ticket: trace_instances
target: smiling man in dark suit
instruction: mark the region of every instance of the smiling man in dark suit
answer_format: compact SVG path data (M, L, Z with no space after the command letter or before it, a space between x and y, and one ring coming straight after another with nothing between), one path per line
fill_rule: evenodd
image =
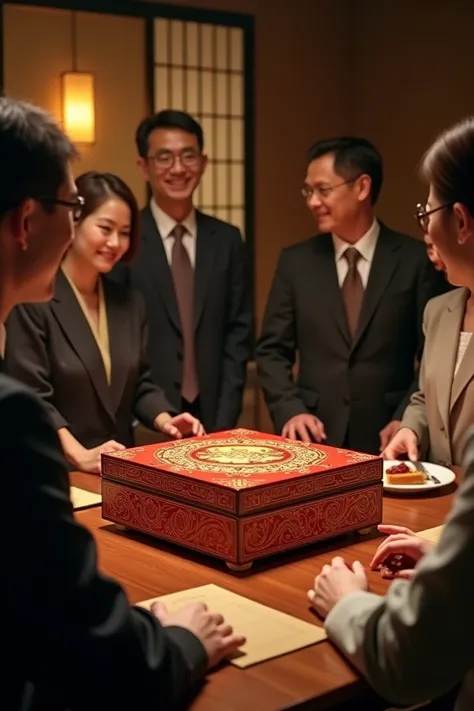
M382 159L375 147L365 139L347 137L317 142L309 151L307 172L302 193L322 234L282 251L269 296L257 351L259 378L276 430L287 437L318 441L372 453L384 448L396 430L413 387L415 360L422 350L422 315L427 300L448 288L443 276L437 273L428 260L423 242L391 230L376 219L374 209L383 181ZM299 362L297 378L292 377L297 354Z
M239 230L231 225L195 209L192 201L207 165L202 128L190 115L180 111L165 110L144 120L137 129L136 140L139 156L138 164L151 189L152 199L142 212L142 243L133 263L116 275L132 287L141 291L146 301L149 330L149 353L154 381L165 390L167 398L178 411L189 412L202 421L207 432L233 428L236 424L241 410L247 362L250 353L251 313L248 292L245 247Z

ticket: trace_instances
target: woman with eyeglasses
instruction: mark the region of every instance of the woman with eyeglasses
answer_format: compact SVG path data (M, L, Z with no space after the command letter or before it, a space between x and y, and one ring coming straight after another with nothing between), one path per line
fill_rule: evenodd
M392 583L385 598L369 592L367 574L362 564L336 557L318 573L308 594L309 603L324 619L329 639L368 680L380 696L392 704L407 706L438 698L436 708L470 711L474 708L474 578L471 573L474 551L474 344L470 334L474 329L474 139L474 117L449 129L430 148L423 161L423 173L430 186L428 206L418 211L419 219L445 264L449 280L460 288L433 300L426 308L426 339L420 386L405 420L413 429L404 427L392 442L392 455L407 449L414 457L423 437L428 435L434 453L452 452L452 459L464 465L465 475L438 544L432 547L410 531L401 529L382 543L370 565L384 564L389 555L404 553L418 562L413 572ZM465 455L461 458L461 442L466 439Z
M457 288L428 302L424 317L425 346L420 371L418 392L414 393L402 419L401 427L386 448L383 455L389 460L407 454L413 461L425 456L430 461L450 465L461 465L466 432L474 420L474 285L474 205L474 119L470 119L450 130L432 146L424 158L422 171L430 186L427 206L418 205L417 217L426 239L443 267L450 283Z
M136 251L139 232L139 210L132 192L119 177L105 173L88 172L80 176L75 183L84 203L75 207L75 236L57 277L53 300L45 304L21 305L13 311L7 323L6 371L34 389L44 399L59 435L67 459L72 469L99 474L101 454L133 446L132 424L135 417L147 426L173 437L202 434L204 430L199 421L187 413L176 414L162 390L152 383L146 358L147 334L144 305L138 294L103 278L117 262L130 260Z

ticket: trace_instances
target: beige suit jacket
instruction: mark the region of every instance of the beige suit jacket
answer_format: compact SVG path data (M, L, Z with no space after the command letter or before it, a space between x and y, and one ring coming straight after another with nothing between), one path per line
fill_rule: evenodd
M464 316L465 306L469 293L466 289L460 288L430 300L425 309L423 326L425 335L425 342L419 380L419 391L414 393L403 416L402 425L414 430L420 442L420 456L434 462L447 465L461 465L466 434L474 421L474 337L471 339L455 378L453 379L460 333Z
M352 593L338 603L328 615L325 625L329 637L344 654L364 675L381 696L396 705L408 705L439 697L462 682L454 711L472 711L474 707L474 578L472 572L474 557L474 431L470 430L465 460L466 475L457 495L438 545L419 563L413 581L393 581L385 598L366 592Z

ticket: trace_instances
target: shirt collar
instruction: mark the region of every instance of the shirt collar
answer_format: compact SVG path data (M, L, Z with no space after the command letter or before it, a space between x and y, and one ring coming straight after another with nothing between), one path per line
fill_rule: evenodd
M353 245L346 242L334 234L332 236L334 247L336 261L342 259L347 248L353 246L357 248L363 259L371 263L373 258L380 230L380 223L375 219L367 232Z
M177 221L172 218L159 207L153 198L150 200L150 207L151 211L163 240L167 239L177 224ZM196 223L196 212L193 207L189 215L180 223L187 229L187 234L192 237L196 237L197 230Z

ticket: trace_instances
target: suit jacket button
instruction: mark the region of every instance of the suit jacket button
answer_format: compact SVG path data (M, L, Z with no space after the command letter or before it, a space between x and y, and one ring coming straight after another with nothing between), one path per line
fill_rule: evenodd
M177 381L175 381L174 384L175 389L179 390L181 387L181 383Z
M350 401L349 397L346 395L345 397L344 395L343 401L345 405L349 405Z
M179 351L177 353L177 359L180 361L184 360L183 359L183 352Z
M444 432L445 430L445 428L442 424L440 427L440 431Z

